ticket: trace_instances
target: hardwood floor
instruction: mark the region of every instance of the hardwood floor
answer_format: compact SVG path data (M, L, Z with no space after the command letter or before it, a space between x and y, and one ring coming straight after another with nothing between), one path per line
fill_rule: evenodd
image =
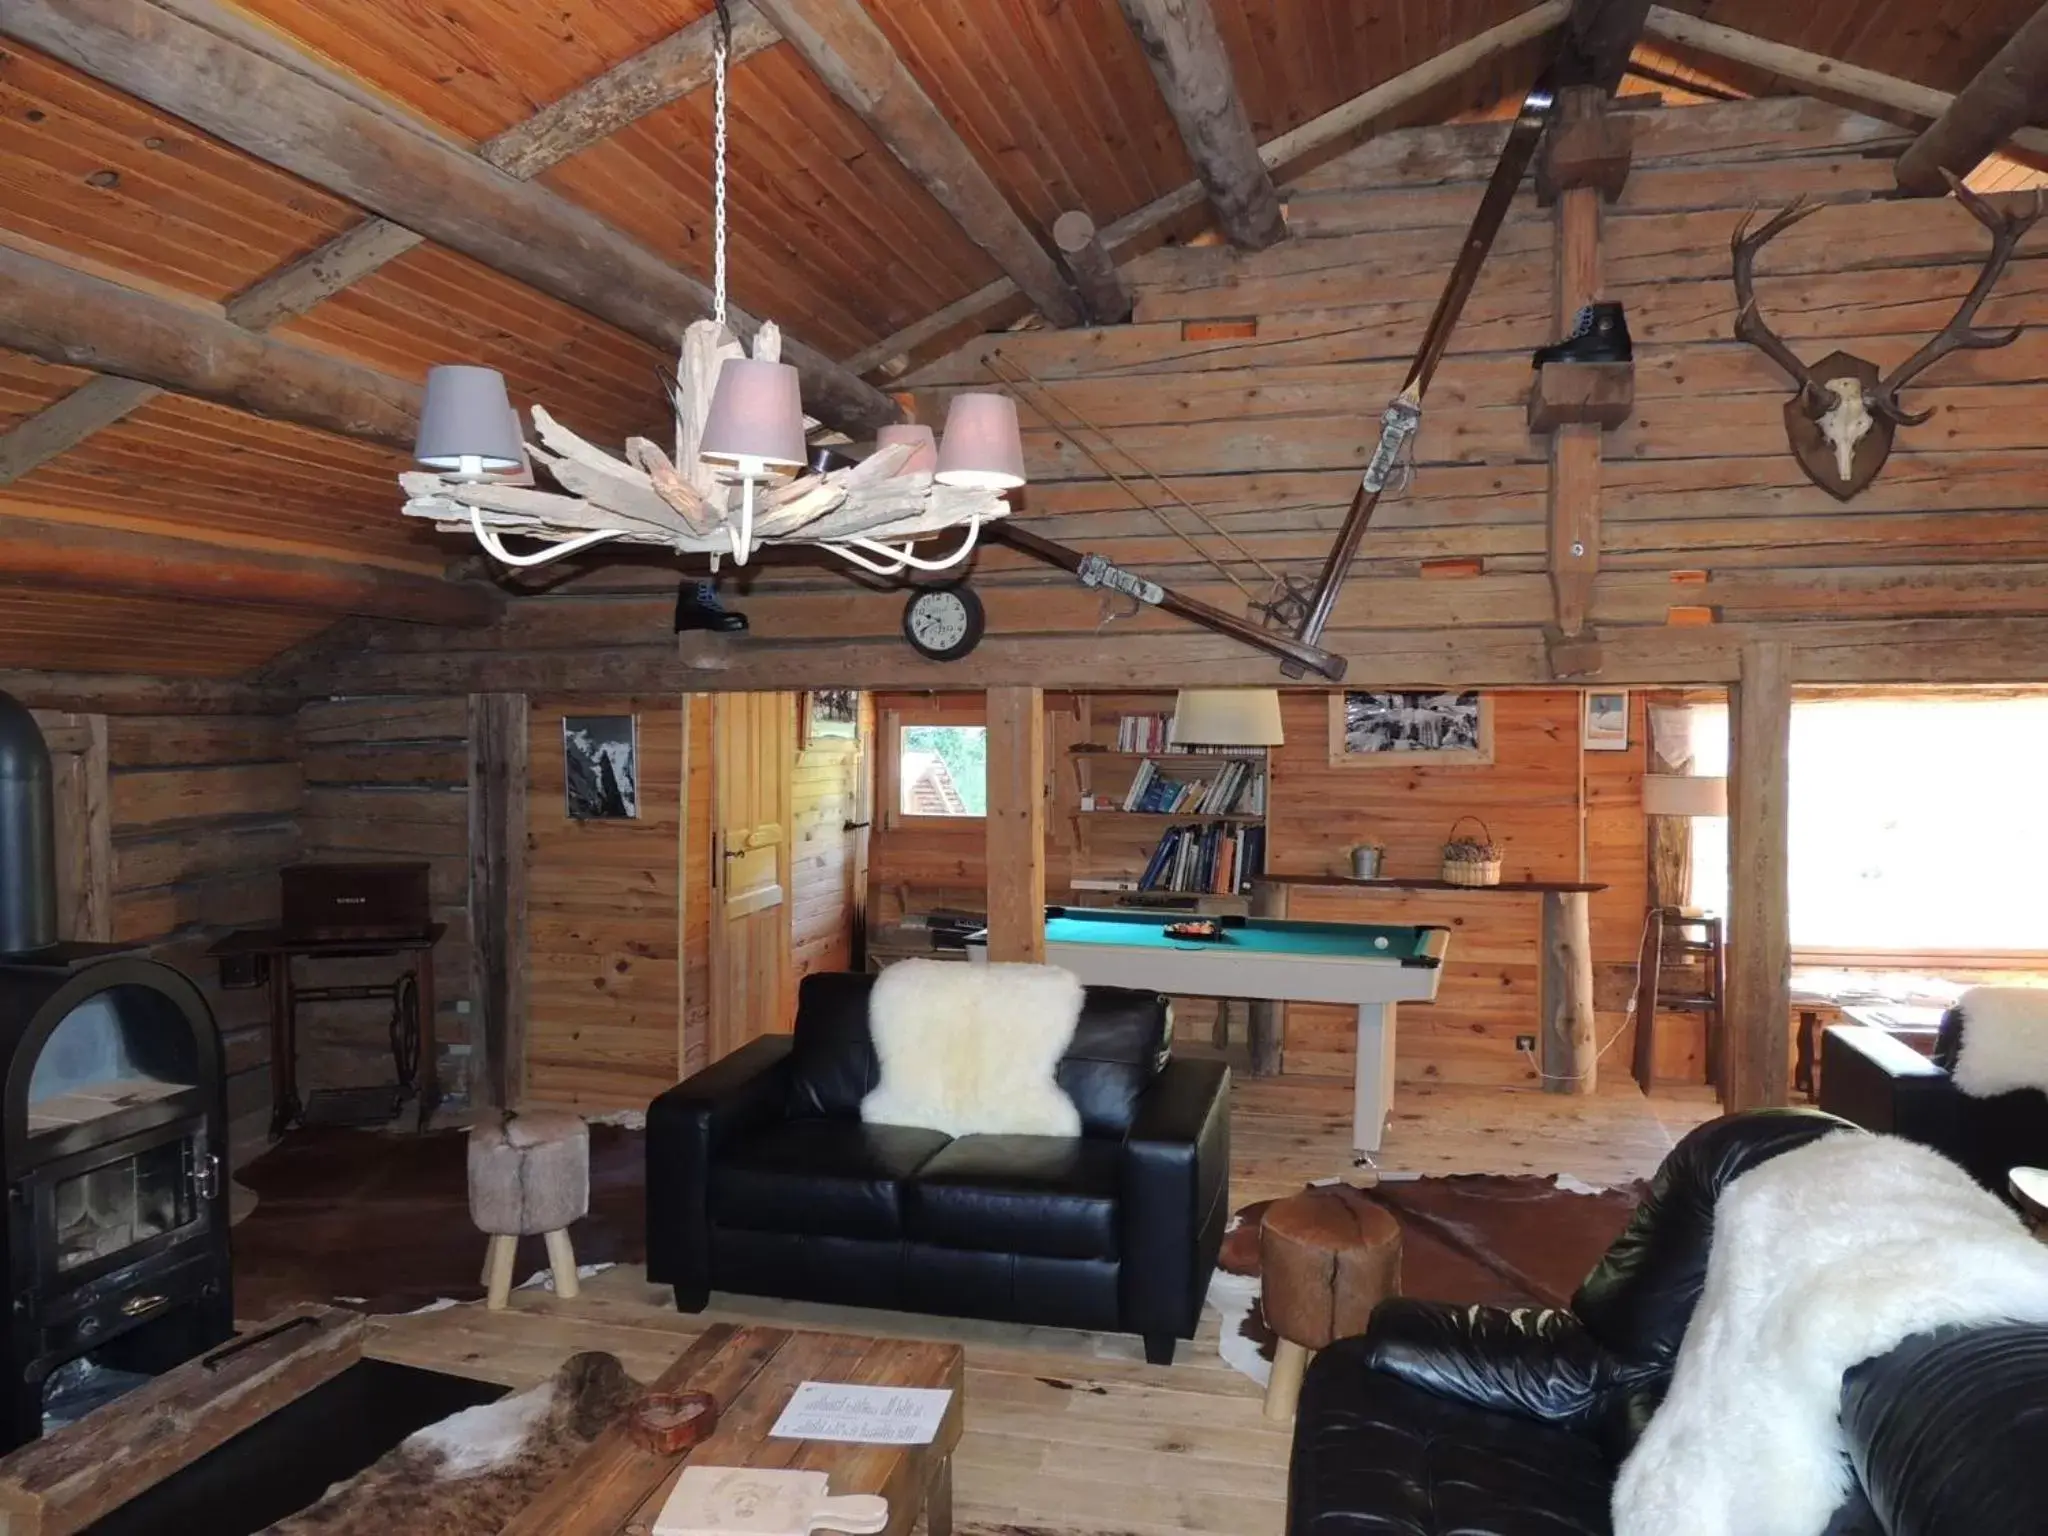
M594 1278L573 1303L536 1291L515 1293L510 1310L492 1315L476 1304L372 1321L372 1353L391 1359L522 1387L539 1381L576 1350L609 1350L643 1380L659 1373L702 1327L720 1320L770 1321L904 1337L958 1339L967 1349L967 1430L956 1456L956 1529L974 1536L1165 1536L1169 1533L1276 1536L1283 1526L1289 1430L1264 1421L1259 1388L1220 1361L1213 1313L1170 1368L1148 1367L1135 1338L726 1296L699 1317L680 1316L638 1266L621 1266ZM1390 1173L1549 1172L1610 1184L1648 1175L1679 1134L1716 1111L1704 1094L1645 1099L1627 1084L1582 1099L1487 1088L1402 1088L1381 1163ZM1238 1079L1233 1104L1233 1204L1294 1192L1310 1179L1349 1173L1350 1085L1325 1079Z

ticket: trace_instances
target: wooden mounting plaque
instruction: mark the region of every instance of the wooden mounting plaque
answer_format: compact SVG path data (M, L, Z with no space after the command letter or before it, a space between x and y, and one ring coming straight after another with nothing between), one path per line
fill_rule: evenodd
M1625 423L1633 409L1634 363L1588 363L1552 362L1539 368L1526 408L1531 433L1548 433L1564 425L1589 424L1611 429Z

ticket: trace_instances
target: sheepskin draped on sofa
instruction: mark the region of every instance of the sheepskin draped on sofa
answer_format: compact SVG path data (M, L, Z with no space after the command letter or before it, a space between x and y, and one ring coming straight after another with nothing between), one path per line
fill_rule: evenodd
M870 1030L880 1067L880 1084L862 1101L861 1116L866 1122L934 1129L954 1138L977 1133L1076 1137L1082 1132L1078 1109L1055 1080L1056 1067L1073 1039L1084 1000L1083 986L1072 974L1054 967L1012 963L980 965L909 959L887 968L875 982L869 1004Z
M1967 990L1956 1003L1963 1020L1961 1039L1953 1071L1954 1084L1963 1093L1984 1099L2020 1089L2048 1090L2048 988L1983 986Z

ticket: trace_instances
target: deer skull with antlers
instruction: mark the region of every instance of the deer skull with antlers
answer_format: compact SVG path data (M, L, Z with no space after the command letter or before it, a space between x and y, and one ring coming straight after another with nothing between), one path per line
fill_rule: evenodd
M2022 327L1993 331L1976 329L1974 316L1997 282L2021 237L2048 209L2038 190L2028 210L2002 210L1949 177L1957 200L1992 233L1992 248L1975 282L1944 329L1891 372L1882 376L1871 362L1838 350L1809 367L1763 321L1754 292L1754 264L1758 251L1775 236L1823 207L1801 197L1752 232L1746 215L1733 235L1734 281L1738 303L1735 337L1759 348L1800 386L1783 410L1793 454L1809 478L1840 501L1852 498L1873 481L1889 455L1897 427L1925 423L1933 411L1907 412L1898 403L1898 391L1933 364L1956 350L2004 347L2017 339Z

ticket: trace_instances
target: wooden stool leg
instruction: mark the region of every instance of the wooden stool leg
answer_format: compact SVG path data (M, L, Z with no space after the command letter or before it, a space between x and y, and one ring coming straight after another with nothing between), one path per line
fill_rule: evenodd
M503 1310L507 1305L512 1284L517 1238L511 1235L493 1235L490 1240L485 1273L487 1310Z
M563 1299L575 1299L579 1293L577 1265L568 1231L564 1228L545 1233L544 1238L553 1274L556 1295Z
M1264 1403L1264 1418L1276 1423L1285 1423L1293 1419L1304 1374L1312 1352L1300 1345L1281 1338L1277 1344Z

